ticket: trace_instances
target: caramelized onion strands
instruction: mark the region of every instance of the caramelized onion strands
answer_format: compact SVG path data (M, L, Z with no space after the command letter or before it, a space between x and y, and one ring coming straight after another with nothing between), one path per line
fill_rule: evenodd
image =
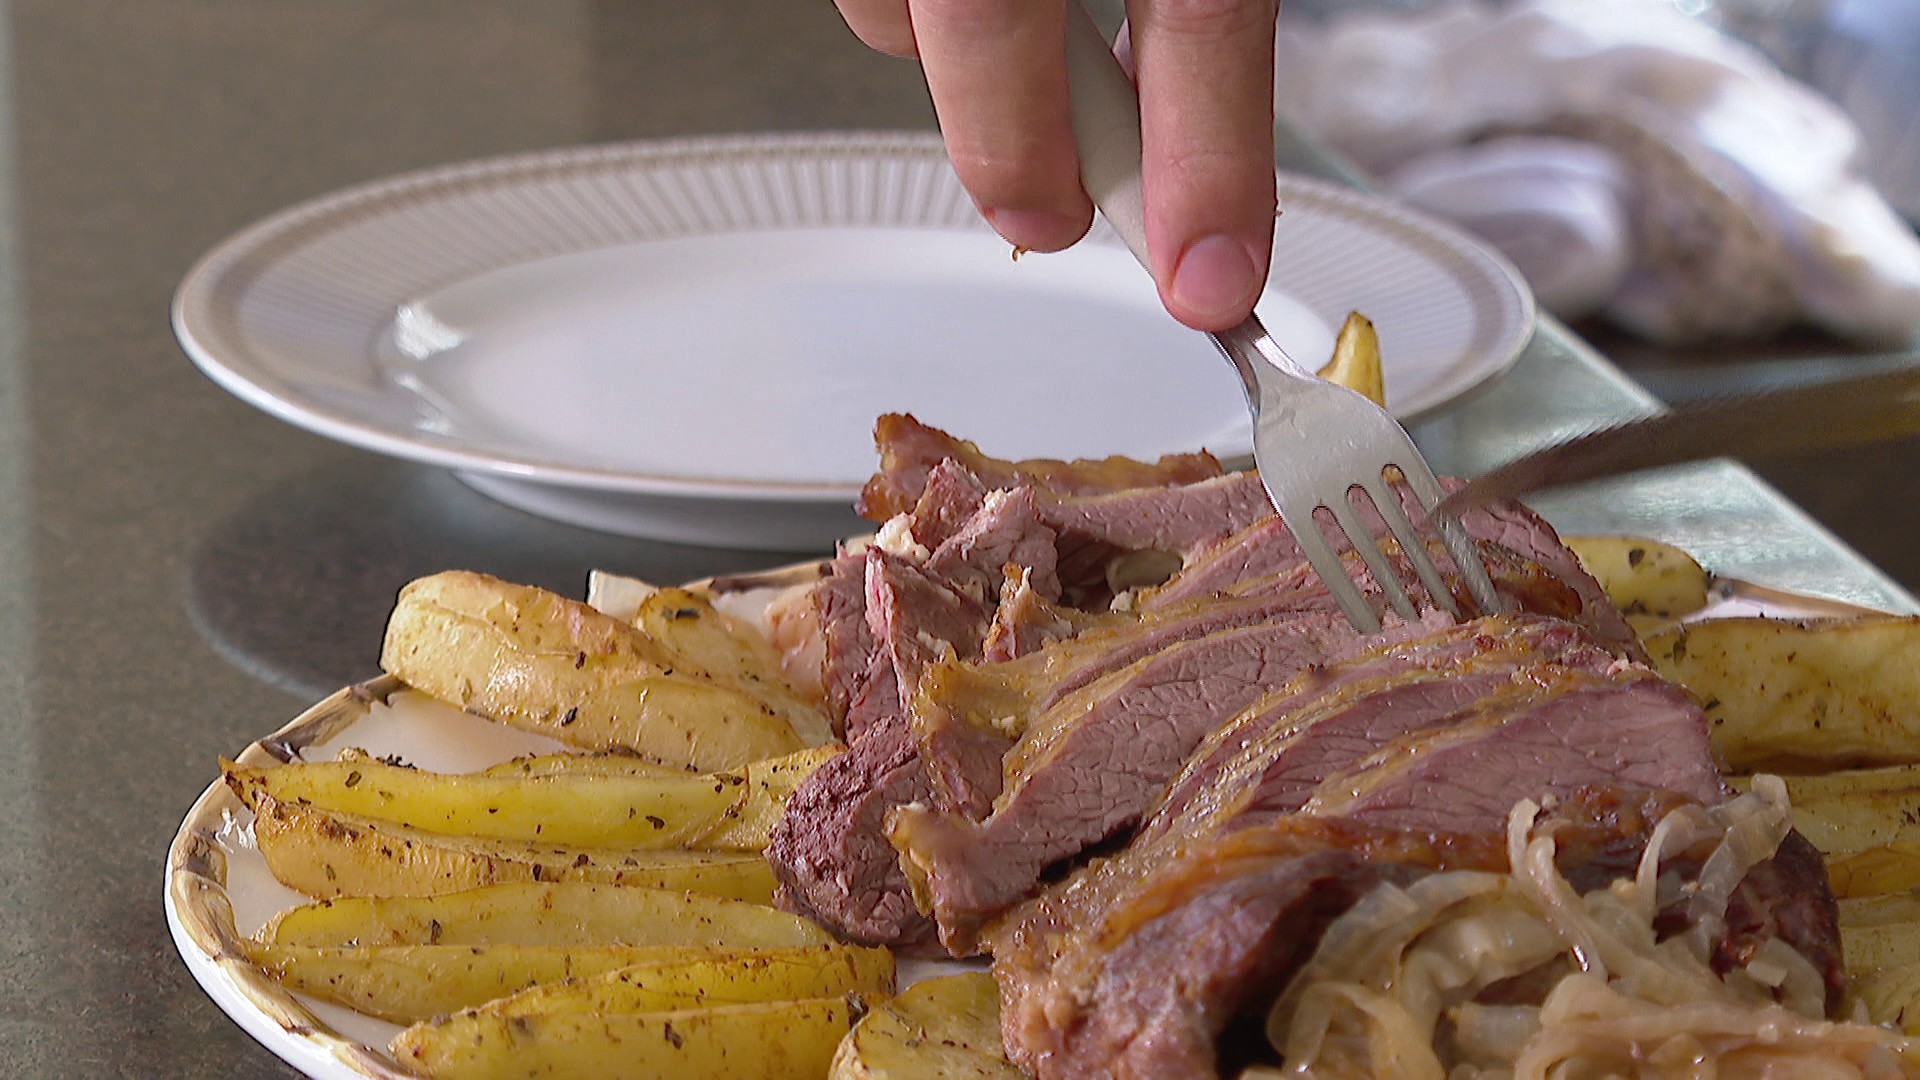
M1708 960L1734 889L1752 867L1770 857L1792 824L1785 788L1775 777L1758 777L1749 792L1721 806L1677 808L1657 825L1634 874L1581 897L1556 867L1553 826L1538 824L1539 806L1523 801L1509 817L1510 874L1460 871L1435 874L1408 885L1377 887L1334 923L1270 1012L1267 1034L1286 1062L1285 1074L1327 1078L1387 1075L1436 1080L1510 1077L1567 1080L1608 1075L1894 1077L1920 1068L1920 1043L1871 1024L1825 1020L1822 977L1802 955L1778 940L1762 945L1746 967L1717 976ZM1489 986L1520 977L1539 988L1524 1003L1475 1001ZM1691 927L1662 941L1653 927L1657 911L1683 901ZM1690 881L1666 866L1678 854L1712 844L1711 852Z

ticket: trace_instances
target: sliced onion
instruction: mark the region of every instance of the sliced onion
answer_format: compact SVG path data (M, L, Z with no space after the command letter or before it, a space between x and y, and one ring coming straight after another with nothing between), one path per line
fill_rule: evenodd
M1806 958L1779 939L1761 944L1747 968L1722 978L1709 967L1705 924L1717 936L1733 891L1753 867L1773 854L1792 821L1783 784L1759 777L1749 793L1717 808L1682 807L1658 823L1634 875L1580 897L1557 870L1552 832L1537 825L1538 807L1522 802L1509 817L1510 874L1441 873L1404 888L1378 888L1336 922L1269 1015L1269 1035L1293 1075L1571 1078L1623 1073L1867 1077L1920 1075L1920 1041L1865 1023L1824 1020L1824 979ZM1559 978L1537 1005L1488 1006L1470 1000L1490 984L1569 954L1583 967ZM1688 933L1660 942L1653 927L1654 914L1684 891L1695 923ZM1715 847L1683 890L1663 863L1710 840ZM1455 1026L1447 1061L1436 1048L1435 1029L1444 1014Z

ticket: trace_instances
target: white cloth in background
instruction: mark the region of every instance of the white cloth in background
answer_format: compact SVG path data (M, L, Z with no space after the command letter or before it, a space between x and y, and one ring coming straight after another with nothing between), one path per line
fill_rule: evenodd
M1598 312L1653 340L1669 343L1762 335L1798 319L1862 342L1901 343L1920 337L1920 239L1862 176L1857 129L1834 105L1784 76L1762 55L1655 0L1527 0L1505 7L1459 0L1415 14L1350 13L1318 24L1281 20L1275 104L1294 124L1368 168L1391 192L1484 236L1519 265L1548 309L1569 318Z

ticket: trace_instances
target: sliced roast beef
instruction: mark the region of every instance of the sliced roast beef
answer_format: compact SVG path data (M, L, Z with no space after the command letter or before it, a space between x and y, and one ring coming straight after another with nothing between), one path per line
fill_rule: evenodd
M991 616L987 608L904 559L872 547L859 556L864 567L862 616L872 648L869 673L846 716L851 748L813 773L799 786L770 842L766 855L782 885L777 901L787 909L806 914L851 940L872 944L912 944L927 937L929 925L915 908L895 854L884 836L886 817L895 807L932 798L933 790L917 744L907 724L903 700L914 692L926 667L943 656L978 654ZM940 742L943 789L963 794L977 788L996 789L1003 741L989 741L989 733L967 731ZM964 809L973 803L942 803Z
M1216 1044L1235 1017L1259 1016L1314 947L1326 923L1383 880L1402 884L1435 870L1506 870L1505 829L1472 833L1401 829L1305 815L1284 815L1211 837L1181 839L1155 845L1152 858L1098 860L1024 904L991 930L995 973L1001 988L1003 1033L1011 1058L1040 1077L1212 1076L1217 1074ZM1632 792L1611 788L1574 790L1552 813L1558 867L1577 891L1587 891L1632 873L1655 825L1671 810L1690 801L1669 792ZM1802 904L1813 925L1780 936L1813 958L1836 945L1835 916ZM1675 852L1673 862L1696 874L1706 851ZM1740 891L1779 889L1757 868ZM1785 846L1770 866L1797 865ZM1742 928L1730 925L1727 942L1741 940Z
M1497 869L1505 863L1499 836L1427 835L1296 816L1168 850L1142 873L1113 876L1117 863L1097 861L1017 909L992 931L993 970L1001 989L1003 1034L1010 1058L1042 1079L1106 1077L1207 1077L1217 1075L1215 1042L1233 1017L1270 999L1310 953L1326 923L1381 881L1403 882L1435 869Z
M891 837L907 861L909 878L940 924L943 944L962 956L978 946L973 934L983 920L1031 893L1047 866L1116 834L1150 808L1199 742L1227 719L1288 683L1300 671L1354 654L1376 639L1362 638L1337 614L1310 612L1179 641L1059 698L1031 722L1004 759L1005 786L985 819L927 808L905 807L891 824ZM952 730L980 730L940 707L935 696L923 693L914 703L912 721L918 738ZM1432 628L1402 624L1387 635L1416 636Z
M1010 461L987 456L976 444L923 424L908 414L886 414L877 419L874 436L880 455L880 469L862 491L858 508L869 520L882 521L912 509L924 490L928 474L944 460L954 460L994 488L1012 488L1028 482L1064 495L1192 483L1222 474L1220 463L1208 453L1170 455L1150 463L1119 457L1065 461L1042 459Z
M1522 610L1557 615L1547 608L1567 603L1536 571L1543 568L1573 593L1579 607L1570 617L1591 629L1603 645L1634 659L1644 659L1636 635L1578 559L1544 520L1518 503L1504 502L1473 509L1461 518L1465 531L1482 543L1496 587ZM1201 596L1244 590L1244 583L1299 573L1307 561L1294 538L1277 516L1265 516L1189 554L1182 571L1161 586L1142 595L1137 602L1144 609L1189 602ZM1371 506L1361 504L1354 509L1375 539L1388 535L1384 521ZM1408 517L1418 526L1424 524L1425 514L1407 489L1399 488ZM1449 568L1452 560L1436 543L1430 546L1437 564ZM1337 551L1349 549L1345 537L1336 533L1328 538ZM1456 489L1460 482L1443 478L1442 487ZM1485 551L1490 543L1500 551Z
M822 643L820 682L832 717L843 722L873 667L875 644L865 616L866 559L858 554L845 554L830 562L827 575L813 586L808 600L813 610L813 622Z
M984 480L953 459L946 459L937 464L927 475L924 488L905 520L914 542L929 552L955 534L982 506L991 490Z
M1032 718L1062 698L1102 678L1176 644L1223 630L1309 615L1333 616L1338 609L1325 589L1309 588L1293 592L1278 589L1247 597L1210 597L1194 603L1147 613L1097 616L1060 612L1058 629L1073 632L1046 643L1042 648L999 662L948 667L931 674L936 684L930 689L944 709L977 725L995 727L1015 736L1023 732Z
M864 733L847 751L824 762L794 791L782 820L773 830L765 855L780 884L774 900L783 909L807 916L847 941L869 945L888 945L910 949L933 938L934 924L916 909L897 857L884 835L885 818L897 807L929 798L931 791L905 720L896 710Z
M1463 724L1407 734L1389 742L1351 767L1326 779L1302 808L1304 813L1342 817L1390 827L1465 830L1497 830L1515 803L1595 785L1676 792L1704 803L1718 802L1725 793L1709 743L1707 719L1687 692L1644 669L1607 676L1561 668L1544 696L1495 700Z
M1499 702L1518 703L1543 699L1563 668L1605 675L1618 663L1577 627L1555 620L1521 616L1489 618L1447 628L1429 636L1372 649L1334 667L1304 675L1285 693L1237 716L1211 734L1188 760L1141 831L1145 841L1168 834L1205 835L1249 823L1253 816L1298 811L1329 776L1336 775L1398 738L1463 722Z
M1025 567L1009 566L1006 573L989 631L981 651L981 660L991 663L1003 662L1034 654L1051 644L1071 637L1095 624L1093 620L1077 612L1052 603L1033 587L1030 573Z
M1009 564L1026 570L1026 585L1044 600L1057 600L1061 593L1056 564L1056 534L1042 519L1034 490L1029 487L987 493L978 509L934 549L926 560L926 571L979 601L995 601Z

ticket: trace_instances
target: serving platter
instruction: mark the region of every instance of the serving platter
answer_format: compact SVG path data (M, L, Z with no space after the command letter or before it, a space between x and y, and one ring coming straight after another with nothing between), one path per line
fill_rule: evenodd
M172 937L191 973L214 1002L255 1039L286 1062L315 1078L411 1077L381 1049L400 1027L287 990L248 962L241 943L275 915L308 899L274 880L253 842L250 813L221 780L213 781L188 812L169 849L164 893L166 914ZM473 771L521 755L569 749L554 740L486 721L407 689L392 676L383 676L336 691L234 756L244 766L270 767L295 760L330 760L349 745L377 755L395 755L419 767L439 771ZM1823 618L1878 614L1875 610L1835 600L1782 591L1731 578L1714 578L1707 605L1686 621L1732 617ZM901 982L961 969L962 964L902 960Z
M172 311L186 353L220 386L279 418L350 445L453 470L476 489L533 513L614 533L740 548L812 551L856 528L848 508L871 467L870 418L902 410L1020 457L1122 454L1148 458L1201 445L1232 458L1251 446L1239 385L1206 340L1165 316L1150 281L1104 224L1069 252L1018 258L978 218L933 133L838 133L731 137L576 148L468 163L360 186L281 212L212 249L181 282ZM1259 310L1275 338L1306 363L1323 362L1348 311L1366 313L1380 330L1392 410L1406 420L1453 401L1511 365L1533 332L1533 298L1510 264L1453 228L1374 195L1283 173L1273 270Z

